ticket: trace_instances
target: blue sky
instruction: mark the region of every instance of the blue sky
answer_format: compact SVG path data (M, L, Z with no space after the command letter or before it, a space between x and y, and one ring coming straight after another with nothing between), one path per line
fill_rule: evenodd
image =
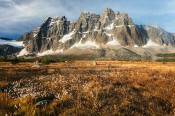
M82 11L88 11L99 14L102 14L105 8L111 8L115 11L119 11L123 13L128 13L131 18L133 19L136 24L141 24L159 26L166 30L166 31L175 33L175 0L0 0L0 36L8 36L8 35L16 38L26 32L28 32L40 25L46 18L51 16L52 17L61 16L65 15L68 19L68 20L75 21L79 16Z

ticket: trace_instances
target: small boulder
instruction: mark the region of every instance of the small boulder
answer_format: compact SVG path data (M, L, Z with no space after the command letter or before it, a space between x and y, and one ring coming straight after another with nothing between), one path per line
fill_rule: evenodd
M31 67L35 68L39 68L42 67L38 64L36 64Z

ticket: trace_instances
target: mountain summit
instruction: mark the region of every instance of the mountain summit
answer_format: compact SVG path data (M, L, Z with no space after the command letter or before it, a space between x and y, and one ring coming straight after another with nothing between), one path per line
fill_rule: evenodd
M24 45L24 49L22 51L21 55L34 54L39 56L53 54L59 54L66 53L66 51L70 51L74 49L78 49L82 50L93 49L94 51L98 49L114 49L130 47L135 50L136 49L145 49L151 47L175 47L175 38L174 34L169 33L160 28L151 26L139 25L134 24L132 19L127 14L123 13L123 14L118 11L116 13L111 9L107 7L102 14L103 15L98 15L93 13L87 12L82 12L80 16L77 21L73 22L67 20L65 16L53 18L50 17L44 21L44 23L39 27L21 37L18 41L23 41ZM74 54L76 52L70 52Z

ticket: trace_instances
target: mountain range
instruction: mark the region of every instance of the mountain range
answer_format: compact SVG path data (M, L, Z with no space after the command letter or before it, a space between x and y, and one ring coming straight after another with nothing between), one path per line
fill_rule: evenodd
M154 58L155 54L160 53L167 53L175 51L175 34L167 32L159 27L144 25L138 25L134 24L133 20L125 13L120 13L119 11L115 12L112 9L108 8L100 15L88 12L82 12L79 18L74 22L68 21L65 16L60 17L48 18L37 28L25 34L17 40L18 43L21 42L23 43L23 47L20 52L15 55L19 56L17 57L54 55L61 56L75 55L76 56L87 56L99 59L138 59L150 57Z

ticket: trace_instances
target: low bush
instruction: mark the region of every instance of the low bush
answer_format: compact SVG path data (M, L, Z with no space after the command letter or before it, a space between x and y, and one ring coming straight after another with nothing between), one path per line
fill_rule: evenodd
M42 59L39 61L43 64L50 64L51 62L51 60L46 58Z
M0 62L7 62L7 58L5 57L1 57L0 60Z

